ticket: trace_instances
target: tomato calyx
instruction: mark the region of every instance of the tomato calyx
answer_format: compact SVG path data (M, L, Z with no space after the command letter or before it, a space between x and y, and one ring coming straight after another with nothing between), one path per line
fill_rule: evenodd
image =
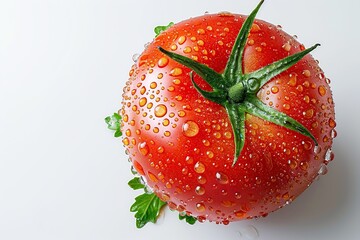
M292 67L306 55L319 46L321 44L316 44L309 48L272 63L258 70L245 74L243 71L243 54L248 37L256 15L264 1L262 0L244 22L238 34L223 74L217 72L205 65L186 57L166 50L158 46L159 50L173 60L191 69L190 78L195 89L205 98L222 105L227 111L232 127L234 134L235 151L234 155L233 166L235 165L244 146L245 138L245 115L250 114L289 129L300 133L312 139L317 146L317 141L310 131L297 121L289 116L273 108L266 105L257 98L256 94L264 85L274 77ZM212 87L213 91L206 91L200 88L194 80L193 75L193 71L197 74Z

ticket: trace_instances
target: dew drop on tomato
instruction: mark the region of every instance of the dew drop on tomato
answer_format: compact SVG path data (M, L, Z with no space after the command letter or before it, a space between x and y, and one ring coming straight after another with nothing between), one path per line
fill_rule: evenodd
M149 148L146 142L142 142L138 144L138 149L141 154L145 156L149 153Z
M227 175L221 172L217 172L215 175L217 181L221 184L227 184L229 183L229 179Z
M205 194L205 191L204 187L200 186L197 186L195 189L195 191L197 195L201 195Z
M159 105L157 105L154 110L154 113L156 117L161 117L165 116L165 115L167 112L167 107L165 105L161 104Z
M183 124L182 129L184 135L188 137L195 137L199 132L199 127L197 123L193 121L187 121L187 122Z
M332 161L334 158L334 154L331 148L330 148L326 151L325 156L325 161L328 162Z
M163 57L159 59L158 64L159 67L162 68L166 66L167 66L167 65L169 61L169 59L165 57Z
M197 162L194 167L195 172L200 173L204 173L205 171L205 165L202 163L201 162Z
M204 212L206 209L205 205L202 203L197 203L196 206L196 210L199 212Z

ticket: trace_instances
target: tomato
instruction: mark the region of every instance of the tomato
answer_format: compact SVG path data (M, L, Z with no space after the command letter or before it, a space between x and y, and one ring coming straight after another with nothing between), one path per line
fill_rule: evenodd
M260 101L266 108L286 115L308 130L308 135L274 122L273 117L265 119L247 110L233 121L229 116L229 109L224 107L225 102L241 108L247 93L242 97L230 99L228 89L219 83L213 83L223 87L222 104L203 95L210 92L214 89L197 70L184 66L172 53L186 57L223 75L228 71L227 64L233 53L233 47L238 35L248 16L228 13L219 13L200 16L175 24L155 38L146 48L130 71L129 79L124 88L122 107L119 112L123 119L121 129L124 134L123 143L133 165L139 174L143 176L159 198L168 203L169 207L195 217L201 222L206 220L227 224L232 221L262 216L278 209L291 202L308 187L334 157L331 148L335 132L335 124L334 105L328 80L312 56L307 54L290 67L275 75L256 90L252 101ZM264 21L255 19L250 25L251 29L244 46L239 71L245 76L280 60L305 50L304 46L280 28ZM243 122L243 132L237 130L239 120ZM237 148L237 137L242 146ZM244 91L250 91L250 84Z

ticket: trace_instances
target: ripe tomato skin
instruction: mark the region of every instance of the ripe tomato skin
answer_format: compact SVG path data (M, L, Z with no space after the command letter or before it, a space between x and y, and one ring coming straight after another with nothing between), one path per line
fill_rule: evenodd
M266 104L292 117L309 129L318 141L318 147L308 138L300 134L248 114L246 118L246 132L245 145L236 165L232 167L234 151L233 132L226 111L222 106L205 99L194 89L189 76L190 70L163 55L157 48L159 46L203 63L218 72L223 72L235 39L246 16L222 13L202 16L178 23L161 34L146 48L130 71L130 77L124 89L122 106L120 113L123 117L122 130L125 135L123 141L132 162L137 171L146 178L148 184L162 200L168 202L170 208L196 216L199 221L209 220L226 224L232 221L266 215L293 200L308 187L317 175L321 166L333 158L331 147L335 124L334 107L330 88L323 72L312 57L308 55L295 65L270 81L258 92L258 98ZM304 49L300 43L277 27L261 20L256 20L252 28L244 54L243 67L246 74ZM211 90L207 83L195 74L195 81L204 89Z

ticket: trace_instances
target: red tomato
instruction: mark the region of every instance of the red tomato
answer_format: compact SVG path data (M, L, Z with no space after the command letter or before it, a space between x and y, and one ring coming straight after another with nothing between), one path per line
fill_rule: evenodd
M147 183L162 200L167 202L169 207L196 217L201 222L207 220L226 224L232 221L263 216L291 202L311 184L327 163L333 159L331 148L335 133L334 106L329 82L313 57L308 54L292 67L271 79L256 94L257 98L266 105L293 118L304 126L317 139L318 145L309 137L248 113L245 116L245 136L243 149L233 167L235 146L234 141L234 132L226 109L221 105L205 98L195 89L190 77L191 69L173 60L158 50L159 46L171 52L182 55L204 64L219 73L223 73L240 29L247 16L220 12L219 14L209 14L184 21L174 25L154 39L147 47L129 73L130 77L124 89L122 107L119 113L123 116L122 131L124 135L123 143L136 170L147 179ZM247 74L305 49L298 41L278 27L261 20L255 20L245 47L242 62L243 73ZM211 86L195 73L194 81L203 89L211 91Z

